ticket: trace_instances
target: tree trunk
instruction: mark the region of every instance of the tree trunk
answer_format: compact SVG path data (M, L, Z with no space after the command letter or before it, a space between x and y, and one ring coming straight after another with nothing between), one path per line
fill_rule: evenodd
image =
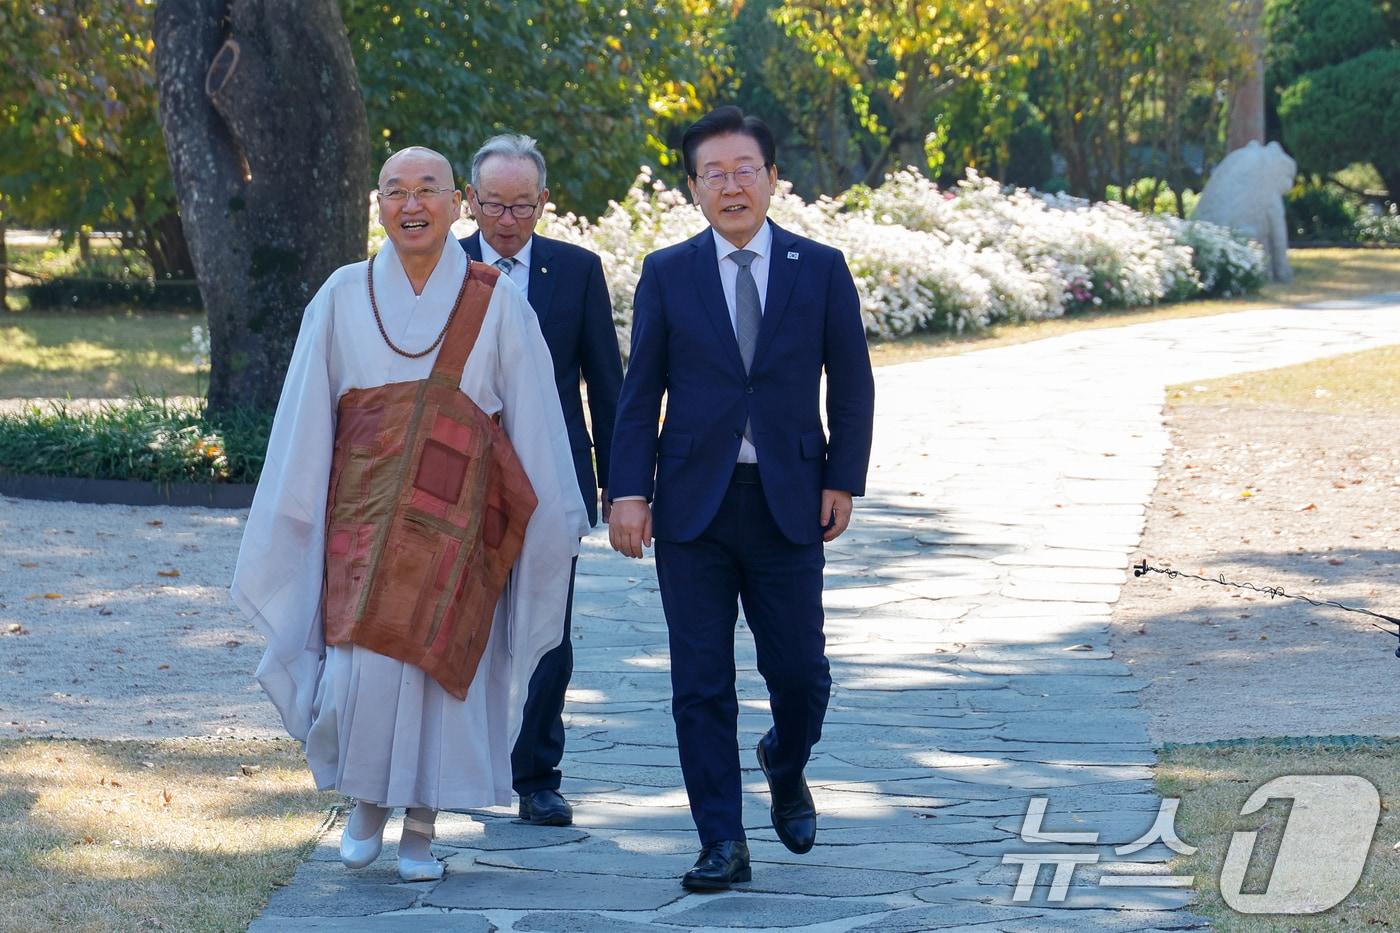
M335 268L365 257L368 221L369 149L367 123L347 36L336 0L306 0L293 4L271 0L162 0L155 14L156 65L162 125L190 253L209 320L211 342L210 409L217 412L246 407L268 410L276 406L305 305Z
M1245 147L1250 141L1265 142L1265 41L1262 17L1262 0L1249 0L1240 12L1242 30L1247 51L1247 60L1231 83L1230 92L1226 153Z

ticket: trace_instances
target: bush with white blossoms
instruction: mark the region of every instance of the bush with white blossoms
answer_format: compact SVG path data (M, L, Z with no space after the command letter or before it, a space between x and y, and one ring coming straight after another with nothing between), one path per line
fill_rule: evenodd
M856 188L839 198L805 202L781 182L769 215L784 228L843 250L855 280L867 335L889 339L926 330L961 332L999 322L1045 319L1088 308L1135 306L1244 292L1264 282L1263 250L1219 226L1162 215L1144 215L1114 202L1092 203L1062 195L1044 195L1024 189L1009 189L972 171L955 189L944 190L911 169L891 174L880 188ZM608 282L621 347L629 346L633 294L646 254L685 239L706 228L704 217L681 190L668 188L644 167L626 196L594 221L548 208L539 232L586 247L600 255ZM459 237L475 229L468 219L453 226ZM373 221L372 240L384 236Z

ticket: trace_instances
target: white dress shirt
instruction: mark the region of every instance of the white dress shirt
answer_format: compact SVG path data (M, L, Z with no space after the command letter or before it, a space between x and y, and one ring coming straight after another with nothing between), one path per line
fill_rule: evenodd
M509 276L520 289L522 293L528 296L528 287L530 275L530 264L533 241L533 235L512 258L517 260L510 272ZM502 257L487 241L483 235L480 240L482 261L492 266Z

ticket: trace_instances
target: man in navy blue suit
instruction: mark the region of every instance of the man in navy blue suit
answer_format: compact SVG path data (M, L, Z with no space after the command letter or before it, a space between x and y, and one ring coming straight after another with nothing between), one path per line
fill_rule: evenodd
M471 258L497 266L525 292L536 315L552 357L555 379L570 441L577 477L592 525L597 523L600 487L604 522L611 512L607 494L609 455L622 372L609 297L599 256L581 247L533 234L548 198L545 160L531 137L509 134L492 137L475 153L465 200L480 229L460 243ZM572 575L561 644L544 656L532 677L520 734L512 753L513 786L519 797L519 817L536 825L569 825L573 809L560 792L560 764L565 740L562 712L572 669L570 625L573 594ZM586 382L592 437L585 422L579 376ZM597 453L596 482L593 453L595 440Z
M733 635L740 601L756 645L758 667L767 684L774 725L758 743L757 760L769 783L772 825L791 851L807 852L814 843L817 813L803 773L822 726L831 684L824 648L822 595L823 545L842 534L851 518L853 496L863 495L871 445L874 387L857 294L841 252L779 228L766 217L777 182L774 138L765 123L728 106L702 117L684 134L682 148L690 192L711 226L696 237L648 255L635 294L631 358L619 401L610 478L614 501L609 533L614 548L635 559L655 540L656 569L669 632L675 724L685 785L703 849L681 883L690 890L719 890L752 877L742 821ZM823 371L827 380L825 433L818 404ZM666 397L665 423L657 430L663 393Z

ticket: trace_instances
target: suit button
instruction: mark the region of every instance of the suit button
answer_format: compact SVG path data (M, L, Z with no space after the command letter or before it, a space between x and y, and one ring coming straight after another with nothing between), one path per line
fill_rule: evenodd
M748 385L745 390L747 394L754 394L754 388L752 385Z
M740 429L733 432L735 439L740 439L743 437L743 433Z

